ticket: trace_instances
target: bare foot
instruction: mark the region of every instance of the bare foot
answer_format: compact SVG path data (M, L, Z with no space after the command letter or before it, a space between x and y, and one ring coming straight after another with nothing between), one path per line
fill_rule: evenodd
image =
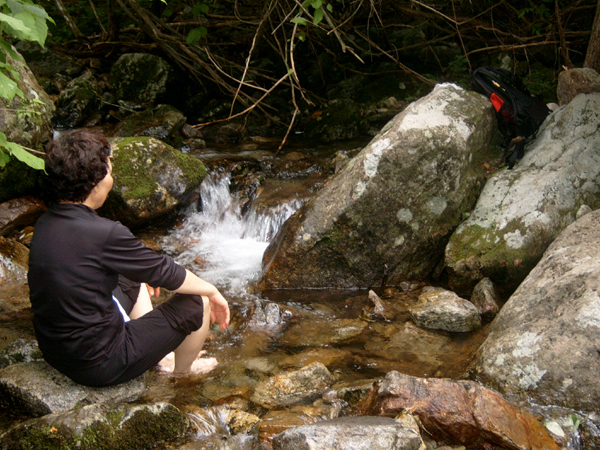
M211 357L209 358L198 358L193 362L189 373L193 375L200 375L208 373L214 369L218 366L218 362L216 358Z
M168 354L158 363L158 369L163 372L170 373L174 372L174 364L175 366L174 357L174 353L172 352Z

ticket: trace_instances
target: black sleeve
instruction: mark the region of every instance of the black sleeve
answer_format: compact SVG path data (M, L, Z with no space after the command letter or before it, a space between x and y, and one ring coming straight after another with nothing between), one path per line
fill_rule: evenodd
M124 276L134 281L147 283L154 287L163 287L170 290L175 290L182 285L186 275L185 269L173 261L169 256L158 254L144 245L133 235L129 229L116 221L102 249L102 264L106 269Z

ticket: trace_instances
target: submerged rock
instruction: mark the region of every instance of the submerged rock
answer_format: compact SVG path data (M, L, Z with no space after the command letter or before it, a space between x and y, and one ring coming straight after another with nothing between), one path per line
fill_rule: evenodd
M359 417L344 417L297 427L289 429L273 437L273 450L343 450L347 449L360 450L418 450L424 445L419 433L396 420L384 417L376 417L363 416Z
M304 206L289 219L271 242L264 255L262 273L259 286L266 289L301 288L365 288L427 277L443 257L443 250L451 233L475 203L485 177L484 160L493 163L501 156L494 145L497 131L489 102L481 95L466 91L454 85L444 84L436 87L432 93L409 106L385 126L381 133Z
M279 374L257 385L255 390L251 397L251 401L266 408L271 408L285 406L289 406L300 402L316 398L324 393L331 384L332 380L331 374L322 363L316 362L297 371Z
M419 424L423 431L434 439L476 448L491 446L514 450L559 450L559 447L546 429L536 419L531 413L508 402L498 393L475 382L457 382L445 379L411 377L395 371L388 373L367 403L366 411L370 414L393 416L408 410L419 419Z
M477 353L472 373L474 377L504 393L530 399L541 405L557 405L582 411L596 411L600 400L600 386L597 381L597 375L600 371L600 360L598 356L600 324L600 237L600 211L595 211L584 216L563 231L547 250L542 259L503 307L489 329L489 334Z
M477 282L487 276L497 285L509 292L514 291L541 258L544 251L563 229L574 221L581 205L586 204L593 209L600 207L600 155L597 150L600 146L600 93L579 96L566 106L562 107L547 118L536 139L527 148L524 158L511 170L499 170L488 180L473 212L454 232L446 248L445 263L448 271L451 288L461 294L470 293Z

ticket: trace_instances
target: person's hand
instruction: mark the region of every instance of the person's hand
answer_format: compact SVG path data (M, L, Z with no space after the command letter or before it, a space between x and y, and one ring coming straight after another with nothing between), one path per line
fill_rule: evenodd
M208 296L211 308L211 323L217 321L220 325L221 330L225 330L229 323L230 319L230 312L227 300L226 300L217 289L216 293L209 297Z
M146 284L148 291L150 297L155 296L157 299L160 295L160 287L158 287L154 288L147 284Z

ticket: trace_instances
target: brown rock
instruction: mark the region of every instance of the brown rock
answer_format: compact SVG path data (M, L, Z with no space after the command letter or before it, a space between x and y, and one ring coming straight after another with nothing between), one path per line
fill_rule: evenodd
M558 101L561 106L567 104L581 93L587 93L600 92L600 75L595 70L588 68L577 68L575 69L567 70L560 73L558 81L557 92Z
M405 411L409 411L419 418L423 431L436 440L448 440L455 444L487 447L492 445L511 450L560 450L558 446L549 433L536 419L532 414L507 402L499 393L472 381L460 382L444 379L413 377L395 372L390 372L363 405L363 413L388 416L394 416Z
M42 201L31 197L23 197L7 201L0 204L0 236L4 236L17 229L34 224L47 208Z

